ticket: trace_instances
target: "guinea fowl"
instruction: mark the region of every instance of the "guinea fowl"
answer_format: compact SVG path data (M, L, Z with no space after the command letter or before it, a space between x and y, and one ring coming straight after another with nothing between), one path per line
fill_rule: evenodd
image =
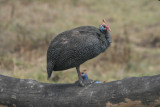
M66 31L59 34L52 40L49 46L47 53L47 69L48 77L49 79L53 71L59 71L64 70L75 67L77 71L79 80L78 81L80 86L84 86L85 85L81 77L80 72L80 65L86 61L95 57L106 50L110 45L112 42L112 37L109 32L110 28L109 27L106 23L104 19L103 22L99 29L95 27L91 26L83 26L75 28L71 30Z

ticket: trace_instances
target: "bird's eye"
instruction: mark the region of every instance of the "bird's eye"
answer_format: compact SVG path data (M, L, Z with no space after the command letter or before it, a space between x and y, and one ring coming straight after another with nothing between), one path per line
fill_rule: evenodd
M103 25L104 28L107 28L105 27L107 26Z

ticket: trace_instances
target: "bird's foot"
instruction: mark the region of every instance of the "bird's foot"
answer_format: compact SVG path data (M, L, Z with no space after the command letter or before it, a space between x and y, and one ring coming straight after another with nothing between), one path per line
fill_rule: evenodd
M77 84L82 87L89 85L95 82L94 80L88 79L87 80L77 81L74 83Z
M86 85L85 86L89 85L95 82L94 80L88 79L86 80L81 81L84 82L82 83Z
M86 85L81 81L80 80L78 85L82 87L84 87Z

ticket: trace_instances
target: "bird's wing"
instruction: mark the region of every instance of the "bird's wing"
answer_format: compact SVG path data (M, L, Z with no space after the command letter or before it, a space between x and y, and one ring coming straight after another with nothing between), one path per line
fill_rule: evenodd
M61 59L62 61L64 57L65 59L63 60L78 58L80 60L87 61L85 60L90 59L96 56L100 53L100 50L99 50L101 46L99 45L101 44L99 38L97 36L97 32L86 31L80 30L82 31L78 31L77 30L70 32L70 35L68 36L64 35L61 39L59 43L59 46L61 46L61 50L59 56Z

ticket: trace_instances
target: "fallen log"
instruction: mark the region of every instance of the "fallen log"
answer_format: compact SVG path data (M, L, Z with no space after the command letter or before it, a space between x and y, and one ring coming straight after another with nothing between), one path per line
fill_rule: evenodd
M85 87L80 87L73 83L74 84L57 84L41 83L31 79L19 79L0 75L0 105L4 105L10 107L160 107L160 75L153 76L137 77L132 77L121 80L104 83L98 83L100 84L94 83L89 85Z

